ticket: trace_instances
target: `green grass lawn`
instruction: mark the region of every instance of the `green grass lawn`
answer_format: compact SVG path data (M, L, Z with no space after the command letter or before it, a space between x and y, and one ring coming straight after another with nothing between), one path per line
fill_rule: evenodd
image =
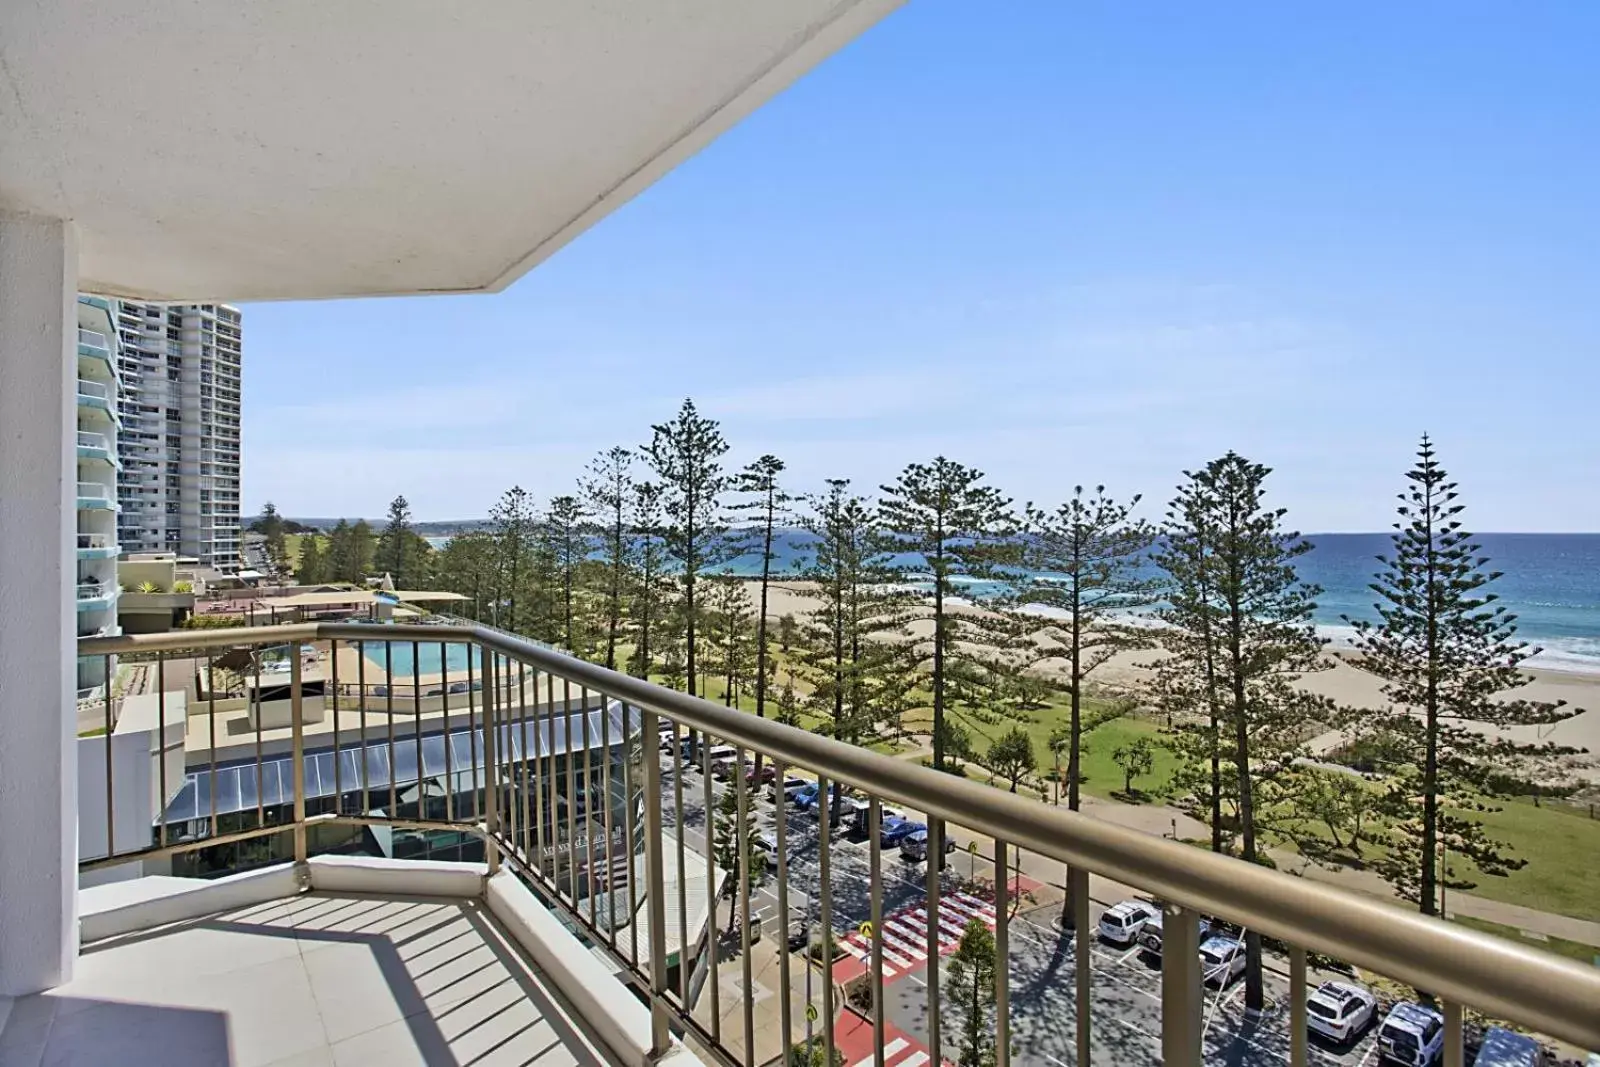
M1587 813L1560 805L1539 807L1521 800L1506 802L1502 810L1479 815L1491 834L1512 844L1515 856L1528 862L1524 868L1505 877L1483 876L1471 893L1478 896L1600 922L1600 820L1590 819Z
M1452 921L1464 926L1495 935L1520 944L1570 958L1585 964L1593 965L1600 961L1600 947L1555 937L1541 940L1524 936L1517 928L1469 917L1456 916Z

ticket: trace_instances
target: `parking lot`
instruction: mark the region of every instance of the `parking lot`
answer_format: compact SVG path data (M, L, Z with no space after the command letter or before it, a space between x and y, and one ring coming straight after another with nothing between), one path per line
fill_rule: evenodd
M1075 936L1055 928L1056 906L1025 909L1010 924L1009 975L1015 1062L1033 1067L1065 1067L1075 1059ZM1118 947L1094 938L1089 946L1092 962L1093 1059L1100 1064L1160 1064L1160 964L1143 958L1136 947ZM1219 1065L1267 1065L1287 1062L1289 1049L1286 961L1269 956L1266 980L1268 1008L1257 1017L1248 1016L1243 1007L1244 983L1238 979L1221 990L1207 989L1203 1020L1207 1061ZM820 879L820 834L817 817L773 804L764 786L749 793L760 827L772 828L780 814L787 822L790 921L810 917L817 927ZM871 915L869 841L836 830L829 836L834 930L848 933ZM914 1040L926 1043L927 962L919 959L912 967L897 966L885 989L885 1018ZM884 848L880 873L885 916L924 904L925 864L903 862L897 848ZM1311 1037L1311 1061L1333 1067L1368 1067L1376 1062L1374 1026L1348 1048L1335 1048ZM693 768L683 771L685 841L699 848L705 819L703 777ZM973 872L981 877L993 873L987 858L969 856L958 832L960 846L944 876L947 889ZM775 877L769 876L753 899L770 929L777 930ZM664 820L675 826L673 761L663 757ZM713 805L729 784L712 779ZM1090 909L1094 922L1109 903L1096 901Z
M1047 913L1021 914L1011 921L1009 965L1014 1062L1042 1067L1062 1067L1075 1059L1075 938L1054 928L1052 908ZM1092 1054L1096 1064L1160 1064L1161 1060L1160 964L1145 960L1135 948L1120 948L1095 940L1089 946L1092 963ZM1243 1007L1244 982L1240 979L1221 990L1207 989L1203 1016L1206 1057L1209 1064L1262 1065L1286 1063L1289 1053L1287 978L1269 970L1266 976L1268 1009L1257 1018L1248 1018ZM920 1041L926 1042L926 972L909 981L885 989L886 1018ZM1373 1063L1375 1038L1370 1029L1350 1048L1334 1049L1311 1039L1311 1060L1315 1063L1355 1066ZM953 1037L946 1020L945 1039Z

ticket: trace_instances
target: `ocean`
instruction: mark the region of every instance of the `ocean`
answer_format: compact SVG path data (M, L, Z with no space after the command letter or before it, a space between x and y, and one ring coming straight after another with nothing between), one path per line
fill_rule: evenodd
M1600 674L1600 534L1487 534L1476 536L1493 569L1504 573L1490 588L1517 620L1519 638L1542 649L1527 665L1562 671ZM1314 617L1320 631L1336 644L1347 643L1352 630L1343 618L1377 621L1373 594L1368 587L1378 566L1375 557L1390 550L1387 534L1307 534L1315 549L1296 562L1301 578L1322 587ZM781 534L774 574L791 578L808 554L805 547L811 535L792 529ZM960 578L962 591L979 600L1001 591L999 583ZM747 556L730 563L726 570L745 576L759 574L759 560ZM445 547L448 537L429 537L436 548ZM912 567L919 561L914 557L901 557L900 563Z
M1562 671L1600 674L1600 534L1489 534L1476 536L1491 569L1504 572L1489 588L1516 618L1519 638L1543 649L1527 665ZM1375 596L1368 587L1379 566L1375 557L1390 550L1388 534L1307 534L1315 548L1296 562L1301 578L1322 588L1314 618L1319 630L1336 644L1347 643L1352 630L1343 617L1376 622ZM807 533L791 531L785 533L776 571L787 577L804 558ZM961 578L958 584L976 600L997 594L1003 587L993 582ZM728 569L742 575L759 574L759 560L748 557L735 561ZM915 566L916 558L902 558L901 563Z

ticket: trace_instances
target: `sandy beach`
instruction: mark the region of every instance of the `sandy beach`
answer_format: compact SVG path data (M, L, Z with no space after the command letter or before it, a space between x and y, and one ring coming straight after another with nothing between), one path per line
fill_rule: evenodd
M1504 734L1522 742L1551 742L1589 750L1591 763L1582 775L1591 782L1600 783L1600 678L1600 675L1531 669L1526 672L1533 681L1513 694L1518 698L1542 701L1561 701L1585 711L1558 723L1545 726L1507 729ZM1307 690L1330 697L1341 705L1358 708L1384 707L1379 680L1356 667L1334 650L1324 656L1329 668L1305 676L1303 684ZM1118 655L1092 676L1098 686L1119 689L1139 689L1151 679L1153 666L1162 656L1161 651L1151 650ZM774 620L787 613L799 617L819 604L805 582L786 581L769 586L768 613ZM931 637L931 618L911 623L912 632ZM963 602L954 605L956 611L982 613L984 608ZM1047 659L1039 665L1043 670L1059 669L1060 664Z

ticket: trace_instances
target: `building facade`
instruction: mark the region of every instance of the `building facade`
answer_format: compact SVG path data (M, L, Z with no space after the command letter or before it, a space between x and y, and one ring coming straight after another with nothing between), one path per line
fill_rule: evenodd
M119 633L117 615L119 592L117 561L120 550L118 527L119 444L122 425L119 409L121 382L116 329L117 301L91 296L79 296L77 308L76 367L76 592L77 636L111 636ZM79 659L77 684L80 702L95 697L104 681L97 660Z
M122 419L119 537L125 552L173 552L227 572L240 568L240 505L241 315L229 305L168 305L123 301L118 304L117 333L121 343L119 362L123 386L120 407Z

